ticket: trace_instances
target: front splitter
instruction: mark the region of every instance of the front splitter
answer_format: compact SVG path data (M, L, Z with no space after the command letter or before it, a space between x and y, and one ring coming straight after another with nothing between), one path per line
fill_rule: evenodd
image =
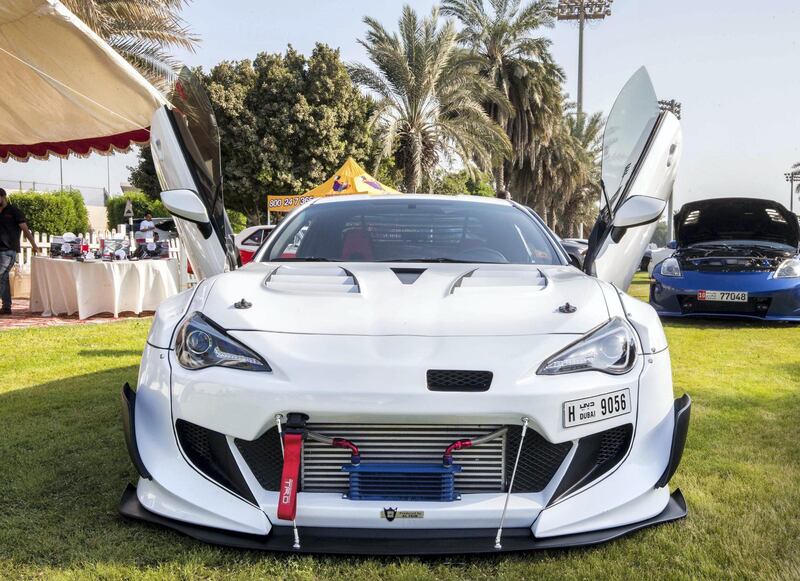
M673 492L665 509L659 515L637 523L597 531L540 539L535 538L529 528L504 529L501 550L494 547L496 529L467 529L453 530L445 529L411 530L359 529L316 527L300 527L301 549L294 549L292 528L287 526L274 526L268 536L252 535L196 525L164 517L149 511L139 502L135 487L129 484L122 496L119 509L122 516L167 527L206 543L245 549L300 553L366 555L441 555L513 552L566 548L594 545L610 541L646 527L678 520L687 516L686 501L678 488Z

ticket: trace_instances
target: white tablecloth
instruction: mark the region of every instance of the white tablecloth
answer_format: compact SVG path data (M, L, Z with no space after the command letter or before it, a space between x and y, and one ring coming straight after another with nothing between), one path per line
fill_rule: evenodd
M42 312L44 316L78 313L80 320L99 313L112 313L116 317L121 311L138 313L154 310L162 301L178 292L178 282L177 261L173 259L159 259L135 261L97 262L79 262L67 259L33 257L31 269L31 294L30 307L32 312Z

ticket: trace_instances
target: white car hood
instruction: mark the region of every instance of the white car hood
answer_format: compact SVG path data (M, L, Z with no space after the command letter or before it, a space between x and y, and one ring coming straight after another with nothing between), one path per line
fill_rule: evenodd
M377 336L488 336L586 333L609 318L609 311L599 282L571 267L559 266L515 265L330 263L286 263L256 263L209 280L204 284L214 284L201 311L225 329L287 333ZM244 298L251 306L242 310L233 305ZM573 313L559 310L566 302L577 308Z

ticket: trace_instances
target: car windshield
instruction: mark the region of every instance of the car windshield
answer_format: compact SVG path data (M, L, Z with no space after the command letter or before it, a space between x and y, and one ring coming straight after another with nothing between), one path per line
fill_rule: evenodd
M456 200L406 199L358 200L313 204L298 212L271 242L262 256L262 261L445 262L539 264L563 264L543 227L528 214L516 206Z

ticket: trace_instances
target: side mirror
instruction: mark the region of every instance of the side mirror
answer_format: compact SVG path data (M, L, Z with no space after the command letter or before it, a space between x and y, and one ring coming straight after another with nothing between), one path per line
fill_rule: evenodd
M633 196L623 203L615 215L613 222L613 226L618 229L627 228L649 224L659 219L666 207L666 201L646 196Z
M168 211L175 216L193 222L200 224L206 224L210 221L206 207L196 193L190 190L184 189L165 191L161 193L161 199Z
M673 240L669 242L668 242L666 246L669 249L673 250L677 249L677 245L678 247L677 241Z

